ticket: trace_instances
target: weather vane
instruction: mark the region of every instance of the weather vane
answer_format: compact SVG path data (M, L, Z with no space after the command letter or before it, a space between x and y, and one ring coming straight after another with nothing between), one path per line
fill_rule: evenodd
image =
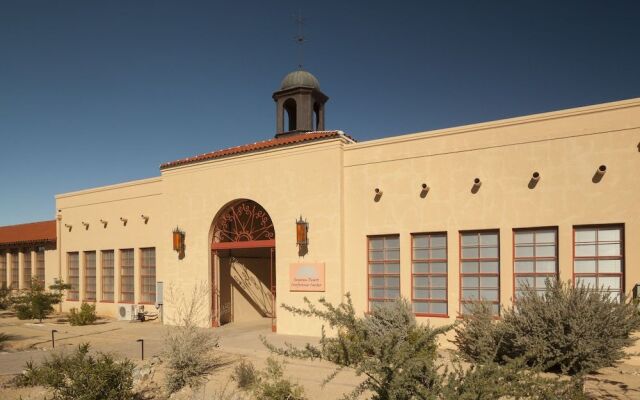
M293 16L294 19L297 25L297 34L294 38L298 46L298 68L301 69L303 68L303 48L306 41L303 31L304 19L301 12L299 10L298 14Z

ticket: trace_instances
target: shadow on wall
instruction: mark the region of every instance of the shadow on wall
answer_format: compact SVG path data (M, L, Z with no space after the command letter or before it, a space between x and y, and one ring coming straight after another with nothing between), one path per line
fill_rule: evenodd
M271 317L273 314L273 296L267 282L266 283L263 276L262 280L250 269L246 266L246 262L241 261L238 259L231 259L231 283L238 291L242 293L244 297L262 317ZM264 267L258 264L257 268ZM270 276L266 273L266 279ZM267 273L269 267L267 264Z

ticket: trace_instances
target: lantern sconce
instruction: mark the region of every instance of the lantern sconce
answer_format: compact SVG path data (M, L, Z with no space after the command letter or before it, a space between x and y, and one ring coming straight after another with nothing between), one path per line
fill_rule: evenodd
M531 189L535 188L540 179L540 175L539 172L535 171L536 172L533 172L532 176L528 184L528 188Z
M307 221L302 219L301 215L300 217L296 222L296 244L301 247L308 245L308 229L309 225Z
M147 224L149 219L149 216L147 215L143 215L145 214L141 215L141 217L144 221L145 224Z
M100 219L100 223L103 224L103 228L106 228L108 224L108 221Z
M378 202L381 198L383 194L383 193L382 189L379 188L375 188L374 191L375 195L374 197L374 201Z
M420 196L421 198L425 198L427 195L430 189L430 188L426 183L422 183L421 185L421 189Z
M89 228L89 224L88 222L84 222L83 220L82 224L85 228L85 230L88 230Z
M173 250L178 252L179 259L183 259L185 254L185 232L181 230L177 226L173 231Z
M120 217L120 219L123 223L123 226L126 226L128 221L128 219L123 217Z
M72 229L72 225L68 224L65 224L65 226L68 230L70 233Z
M602 179L607 170L607 169L606 165L600 165L596 171L592 179L592 182L595 183L599 183Z
M480 179L476 177L474 180L473 187L472 185L471 192L474 194L478 192L482 183Z

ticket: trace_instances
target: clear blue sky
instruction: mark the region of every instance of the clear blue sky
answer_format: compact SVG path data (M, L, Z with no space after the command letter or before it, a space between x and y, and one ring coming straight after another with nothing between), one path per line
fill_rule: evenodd
M172 1L150 0L57 1L1 0L0 11L0 225L55 218L54 194L158 175L160 163L213 150L271 138L275 129L275 108L271 95L284 75L297 67L294 15L300 9L307 18L305 68L316 75L329 99L327 106L327 129L341 129L362 140L617 100L640 96L640 1L380 1Z

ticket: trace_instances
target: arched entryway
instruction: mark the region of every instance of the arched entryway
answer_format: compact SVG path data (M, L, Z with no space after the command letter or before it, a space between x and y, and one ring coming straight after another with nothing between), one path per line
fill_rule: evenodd
M211 246L212 256L212 326L218 326L237 321L256 321L271 319L272 330L275 330L275 232L272 220L264 208L254 201L246 199L234 201L223 207L213 221Z

